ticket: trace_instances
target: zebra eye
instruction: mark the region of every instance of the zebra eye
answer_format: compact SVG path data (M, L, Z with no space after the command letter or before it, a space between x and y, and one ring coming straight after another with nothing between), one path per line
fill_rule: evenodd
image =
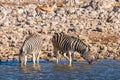
M53 38L55 40L57 40L57 35L54 35Z

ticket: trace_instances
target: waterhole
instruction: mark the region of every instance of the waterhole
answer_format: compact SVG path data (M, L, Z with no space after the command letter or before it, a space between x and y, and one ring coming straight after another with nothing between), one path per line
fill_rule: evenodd
M19 61L4 61L0 62L0 80L120 80L120 62L110 59L104 59L106 60L101 60L97 62L95 62L91 65L87 64L87 62L73 62L73 64L70 68L70 66L68 66L67 61L63 60L58 64L57 64L53 62L49 62L45 60L40 60L40 64L33 65L32 62L33 61L29 61L26 66L20 66L18 62Z

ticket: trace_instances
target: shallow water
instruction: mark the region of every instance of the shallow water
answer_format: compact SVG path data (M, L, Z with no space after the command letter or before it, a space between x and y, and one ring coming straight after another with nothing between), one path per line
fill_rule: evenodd
M65 60L59 61L61 62L57 65L53 62L48 62L44 60L40 60L40 65L32 65L32 61L29 61L27 64L27 66L19 66L18 61L12 61L4 62L0 62L0 80L120 80L120 62L118 61L113 60L109 59L105 59L107 60L101 60L97 62L93 63L93 65L89 65L85 62L73 62L73 66L71 67L66 64L64 64L68 62Z

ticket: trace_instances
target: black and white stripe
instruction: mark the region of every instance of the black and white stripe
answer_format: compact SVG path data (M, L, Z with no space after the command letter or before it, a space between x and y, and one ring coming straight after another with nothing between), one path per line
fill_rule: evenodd
M72 59L71 54L72 56L74 51L75 51L79 52L82 56L83 58L87 60L89 63L89 64L93 62L90 60L90 62L88 58L86 59L86 57L83 57L84 54L88 53L90 49L89 48L86 44L79 39L79 38L67 35L65 33L61 32L62 33L54 33L52 40L53 45L54 49L54 53L57 54L58 54L58 50L59 51L63 53L65 53L64 56L65 57L69 60L71 66ZM67 53L69 57L66 56Z
M27 55L32 53L33 55L33 61L34 65L37 59L37 63L39 63L40 54L41 54L42 43L42 39L41 35L32 35L28 37L27 37L22 46L20 50L19 59L21 64L25 64L26 66L27 59Z

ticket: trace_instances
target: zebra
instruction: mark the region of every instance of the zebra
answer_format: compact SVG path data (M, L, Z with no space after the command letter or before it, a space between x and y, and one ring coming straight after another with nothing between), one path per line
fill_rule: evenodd
M33 63L35 64L37 60L37 63L39 63L40 54L41 54L42 43L42 39L41 35L31 35L27 37L23 43L23 44L19 52L19 62L22 64L26 65L27 61L27 55L32 53L33 57Z
M87 54L90 50L89 46L88 46L78 38L73 36L70 36L64 33L65 32L62 32L58 33L54 33L53 37L52 38L52 42L54 50L54 54L56 55L57 59L57 64L58 62L58 53L61 52L65 54L63 54L65 58L69 61L69 65L73 64L72 63L72 58L73 54L75 51L79 52L84 59L90 64L92 64L92 59L89 59L89 56L91 55L86 56L88 55L83 56L85 55L83 54ZM68 56L65 55L68 54Z

